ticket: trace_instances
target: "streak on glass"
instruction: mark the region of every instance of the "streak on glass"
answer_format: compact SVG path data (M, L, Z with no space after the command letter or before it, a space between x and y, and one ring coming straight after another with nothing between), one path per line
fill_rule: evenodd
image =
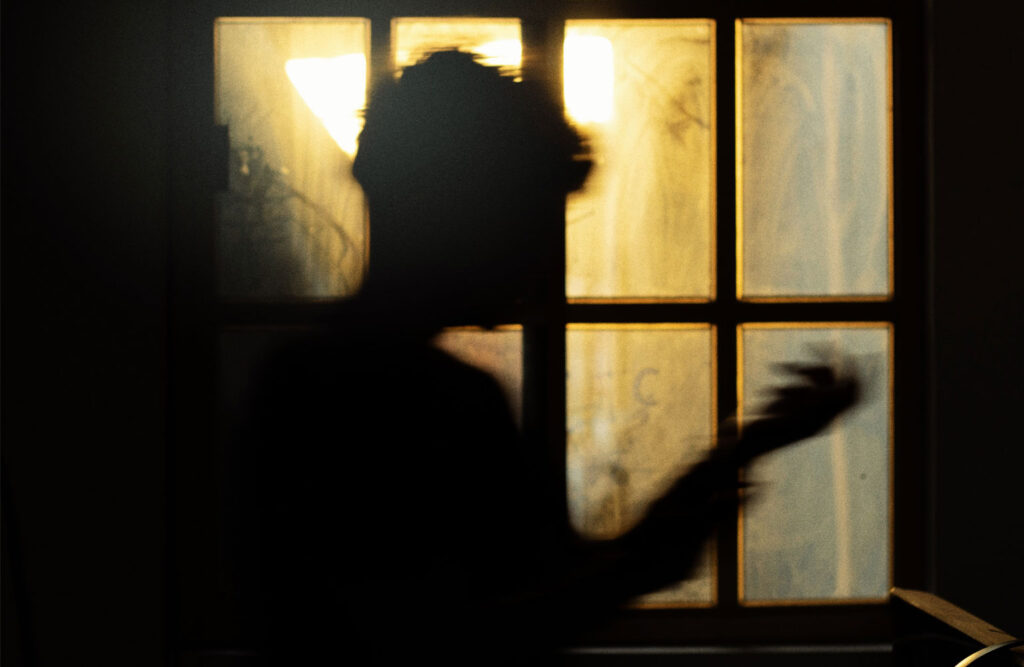
M740 298L829 297L885 297L891 293L891 137L889 23L883 20L817 22L741 21L737 40L741 87L737 99L741 141L739 150Z
M230 128L230 188L219 196L217 206L219 289L223 296L247 298L326 297L353 294L361 282L365 262L366 216L362 192L351 175L351 163L361 122L359 112L365 103L369 28L368 21L356 18L331 19L221 18L215 22L216 52L215 79L216 122Z
M489 330L474 328L459 328L445 329L434 341L438 347L459 359L484 371L495 377L505 394L517 422L521 424L522 410L522 331L517 325Z
M741 599L747 603L769 603L778 601L884 599L890 587L890 559L891 343L891 330L888 324L792 325L747 325L741 329L741 408L744 420L756 415L773 386L788 381L778 374L778 363L852 359L864 386L861 402L825 433L762 458L746 472L746 480L753 483L753 499L745 505L741 526Z
M392 21L393 59L397 70L416 63L433 51L455 48L476 53L483 64L500 67L509 74L519 75L522 61L520 19L452 18L397 18Z
M571 325L567 333L567 426L568 440L567 467L570 515L574 529L589 538L602 539L615 537L634 525L649 505L678 475L706 454L714 435L714 329L708 325L606 325ZM707 554L690 580L642 600L657 604L708 603L714 599L712 566Z
M564 50L564 90L567 112L590 140L595 166L583 191L570 195L567 211L567 296L581 298L637 298L650 297L707 299L713 297L714 157L714 22L705 20L575 20L566 22Z

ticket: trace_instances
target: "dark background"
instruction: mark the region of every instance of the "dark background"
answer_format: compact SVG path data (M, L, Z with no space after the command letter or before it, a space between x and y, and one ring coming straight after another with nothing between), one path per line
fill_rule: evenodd
M101 3L7 2L3 8L3 152L2 287L3 291L4 647L12 658L29 638L41 665L153 665L165 662L166 470L168 440L169 123L170 19L176 3L109 1ZM931 247L923 248L931 273L933 371L933 432L932 512L935 592L1013 634L1024 634L1023 440L1018 424L1024 401L1020 198L1024 190L1020 128L1022 11L998 0L932 2L934 186Z

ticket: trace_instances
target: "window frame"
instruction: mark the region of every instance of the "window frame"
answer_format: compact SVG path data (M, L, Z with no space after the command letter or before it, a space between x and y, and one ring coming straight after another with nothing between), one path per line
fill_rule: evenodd
M523 427L528 436L550 443L550 474L565 480L565 330L569 323L703 323L715 326L717 351L716 410L719 416L731 414L737 406L737 330L746 322L888 322L893 326L894 428L892 484L892 585L926 589L929 576L925 547L929 531L927 398L928 386L927 224L926 55L925 2L839 0L826 9L804 0L714 2L699 0L671 9L651 0L625 5L605 0L513 1L453 0L427 5L409 0L287 3L277 0L187 0L171 16L173 91L170 136L171 174L170 389L169 517L167 592L171 645L179 648L233 640L239 628L227 619L237 615L237 601L210 593L235 577L225 558L212 563L209 551L230 516L230 482L225 476L230 455L217 440L217 376L220 335L227 330L313 329L331 307L330 301L224 301L217 296L213 197L226 177L226 135L213 126L213 20L221 16L356 16L370 19L370 85L391 73L391 17L442 16L521 17L525 77L561 85L561 43L566 19L616 19L699 18L715 20L716 216L714 227L714 299L664 302L565 298L564 263L541 300L509 313L506 321L523 325L524 388ZM893 293L891 299L766 302L740 300L736 297L735 48L736 18L889 18L892 34ZM582 642L592 645L770 644L887 641L891 638L889 611L885 603L831 602L750 606L738 601L737 532L718 536L717 590L713 607L628 609L615 623ZM564 259L564 210L554 211L551 242ZM551 510L569 516L565 501Z

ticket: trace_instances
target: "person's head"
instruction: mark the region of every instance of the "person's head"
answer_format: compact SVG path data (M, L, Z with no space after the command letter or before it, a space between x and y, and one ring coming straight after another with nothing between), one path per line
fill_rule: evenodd
M441 50L403 71L401 78L378 87L370 98L353 171L368 199L370 215L370 280L387 273L386 283L393 287L434 284L438 298L477 300L522 296L532 273L543 271L550 239L562 232L557 226L565 194L580 187L589 168L581 138L566 121L560 109L542 87L517 81L477 62L471 53Z

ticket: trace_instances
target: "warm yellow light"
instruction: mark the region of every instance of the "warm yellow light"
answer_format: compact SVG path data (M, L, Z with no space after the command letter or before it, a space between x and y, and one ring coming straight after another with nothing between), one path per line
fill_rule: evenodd
M519 68L522 63L522 48L521 41L517 39L505 39L486 42L472 50L481 55L481 62L489 66Z
M351 156L356 153L357 139L363 123L360 113L366 102L366 58L363 53L336 56L332 58L306 58L289 60L285 66L287 75L312 112L321 120L330 135L344 152Z
M563 59L564 97L567 114L578 123L595 123L606 122L611 119L613 107L614 80L613 49L611 42L607 38L589 35L567 35L564 44Z

